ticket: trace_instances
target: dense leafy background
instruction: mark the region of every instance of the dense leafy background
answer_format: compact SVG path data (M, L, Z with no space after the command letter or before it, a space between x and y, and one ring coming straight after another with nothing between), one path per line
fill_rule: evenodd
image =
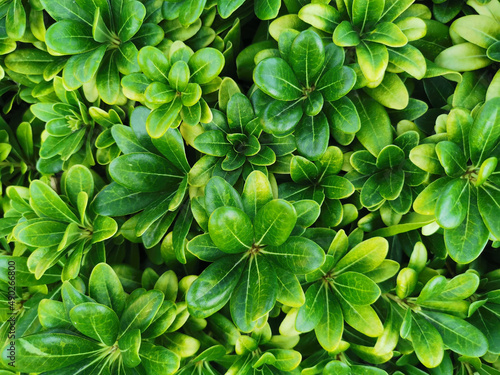
M500 147L500 4L498 0L252 0L0 0L0 192L1 196L0 247L0 374L90 375L245 374L360 375L500 375ZM10 317L15 316L15 339L10 337ZM15 349L15 368L9 355Z

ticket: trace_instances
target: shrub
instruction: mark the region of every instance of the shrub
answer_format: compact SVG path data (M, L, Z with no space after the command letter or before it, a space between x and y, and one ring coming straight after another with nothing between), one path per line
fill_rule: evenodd
M0 195L0 374L89 375L246 374L359 375L500 375L500 163L500 4L498 0L338 0L334 1L126 0L0 0Z

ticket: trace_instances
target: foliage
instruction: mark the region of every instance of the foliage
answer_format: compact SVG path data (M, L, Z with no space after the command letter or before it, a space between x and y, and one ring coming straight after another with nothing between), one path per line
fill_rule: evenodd
M257 0L0 0L0 302L0 375L70 375L251 374L332 375L500 375L500 89L500 2L496 0L337 0L333 1Z

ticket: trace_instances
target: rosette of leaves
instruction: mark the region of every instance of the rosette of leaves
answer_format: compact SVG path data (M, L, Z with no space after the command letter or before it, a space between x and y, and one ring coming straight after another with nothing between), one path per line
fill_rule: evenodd
M224 66L224 57L221 52L213 48L204 48L194 52L182 42L176 42L171 45L167 54L154 47L145 47L138 53L138 61L142 73L130 74L122 79L122 85L126 96L130 99L140 101L152 110L146 124L149 135L153 138L160 138L170 127L175 128L182 122L192 126L196 125L200 122L210 122L212 117L211 111L202 95L205 88L212 92L211 84L215 79L217 87L220 83L217 79Z
M426 33L426 23L417 16L406 17L404 12L414 1L382 0L365 0L363 1L355 1L337 2L337 8L326 4L308 4L299 11L298 16L301 20L327 33L332 34L333 41L336 45L347 48L355 47L356 61L365 79L363 85L373 88L378 86L384 78L386 70L398 73L405 72L417 79L422 79L426 71L426 62L422 52L407 42L421 39ZM384 85L398 86L402 83L400 78L395 75Z
M62 165L60 161L53 158L49 160L44 161L37 159L35 143L36 141L31 124L27 122L21 122L14 133L10 126L2 119L0 119L0 192L2 192L4 186L13 185L24 185L26 181L30 180L38 176L38 172L50 174L59 171Z
M122 234L131 233L126 237L136 242L141 240L147 248L151 248L159 243L174 222L174 246L179 260L185 263L184 242L192 221L190 202L183 203L187 197L187 174L190 168L185 152L183 139L178 129L170 129L158 138L150 138L145 125L150 112L146 107L137 107L132 113L130 120L131 126L116 124L110 128L110 134L123 154L112 161L109 166L109 172L113 182L99 192L92 204L96 214L107 216L122 216L136 214L127 221L122 228Z
M27 267L37 279L41 278L47 270L59 262L64 264L61 276L62 280L68 280L76 278L79 274L82 262L86 259L105 259L105 246L104 241L114 236L119 227L113 218L96 215L88 206L94 195L94 181L91 171L81 165L75 165L65 173L61 184L62 196L58 195L51 187L41 180L35 180L31 182L29 189L21 186L9 186L7 193L11 201L11 208L6 214L12 227L11 239L17 241L18 245L31 252L28 257Z
M411 345L419 361L427 368L434 368L440 365L443 360L446 348L465 357L480 357L487 353L488 347L488 341L483 332L465 320L468 314L470 303L467 299L475 292L479 284L479 278L475 272L467 272L448 279L443 274L432 277L424 271L427 258L423 244L417 243L411 256L409 265L400 271L397 278L396 295L389 293L383 294L384 299L389 302L388 308L389 319L386 323L384 338L392 337L391 341L380 339L373 349L377 352L391 350L398 346L402 351L405 346Z
M104 263L100 263L93 270L89 280L88 297L68 282L64 282L61 289L62 302L46 299L41 301L38 308L38 314L41 325L45 328L42 332L17 338L15 342L18 355L16 362L16 370L22 372L35 372L47 374L71 373L77 371L96 372L106 374L173 374L179 367L180 359L175 353L161 346L155 345L154 339L162 334L169 326L175 313L175 305L170 301L165 301L163 292L157 289L147 290L139 288L129 295L125 293L118 277L111 267ZM3 357L3 361L7 363L7 358Z
M363 241L352 247L345 232L341 230L337 234L329 246L324 264L316 271L306 275L306 281L310 284L305 293L305 302L296 312L295 328L299 332L309 332L313 330L320 345L327 351L333 351L339 347L344 330L344 322L359 332L370 337L379 337L383 331L383 326L378 315L371 306L379 297L381 292L376 282L371 279L371 274L377 272L378 267L383 267L388 250L388 241L381 237L376 237Z
M317 161L313 162L301 156L293 156L290 165L290 176L293 182L284 182L278 185L278 193L280 198L290 201L299 201L304 199L315 200L322 208L320 218L321 222L326 226L333 227L339 225L343 217L343 208L340 200L351 196L354 192L354 187L348 179L338 175L342 168L343 164L343 155L341 150L335 146L330 146L322 156Z
M121 93L120 82L120 74L126 75L140 70L137 60L138 48L149 45L155 45L161 42L164 35L163 30L157 25L148 21L155 18L148 11L151 7L146 7L141 1L133 0L91 1L81 0L69 2L62 0L40 0L45 10L56 22L48 28L45 38L48 51L54 55L72 56L68 59L63 59L58 65L58 69L64 69L62 75L65 87L74 90L84 85L89 96L95 97L95 90L104 102L110 104L123 103L125 98Z
M293 204L280 199L273 199L271 186L266 176L261 171L254 171L248 176L241 195L228 183L220 177L212 177L206 186L204 200L199 199L193 207L193 213L197 221L208 233L202 234L192 239L187 246L187 250L202 260L212 262L193 283L187 293L186 299L190 313L195 317L202 318L209 316L223 307L230 301L230 309L232 318L237 327L244 332L249 332L266 320L267 315L277 301L292 306L299 306L303 301L303 293L296 275L306 274L318 268L324 262L324 250L308 238L292 235L296 226L309 227L319 216L319 205L313 201L298 201Z
M262 130L260 119L256 117L250 100L244 95L240 93L233 94L227 104L227 118L223 112L212 109L213 118L211 122L202 124L205 131L196 137L194 144L195 148L205 154L217 157L219 159L211 175L224 177L234 184L242 172L245 178L254 170L260 170L267 175L267 167L275 163L277 156L283 156L294 151L295 145L293 137L288 136L284 139L278 138L276 144L272 141L277 138L272 137L269 145L263 144L261 137Z
M415 131L407 131L395 139L392 144L385 147L381 150L377 157L373 156L369 151L364 150L356 151L351 155L350 163L355 170L347 173L347 178L351 180L360 191L360 200L362 205L372 211L377 210L384 205L400 218L410 211L414 198L413 188L422 184L428 178L428 173L424 172L410 161L409 157L411 150L419 145L419 134Z
M458 71L468 71L480 69L500 60L500 26L498 20L500 16L499 4L498 0L493 0L485 4L478 1L473 1L467 2L479 13L466 15L455 20L450 27L450 36L454 45L441 52L435 59L436 64L442 67Z
M258 63L253 74L253 79L260 92L253 94L258 115L262 118L264 130L276 136L282 136L292 133L294 129L298 152L310 159L317 159L327 150L331 126L348 133L355 133L359 128L359 119L354 106L350 99L344 96L353 88L356 81L356 75L353 69L342 65L344 58L343 51L331 43L325 46L320 36L314 30L307 30L300 33L294 30L289 30L280 34L279 41L279 52L272 57L265 58ZM347 113L342 121L337 114L343 109Z
M63 81L60 77L56 77L53 81L54 91L57 96L57 103L52 100L45 102L40 102L31 106L30 110L37 118L45 123L45 130L42 143L39 154L43 160L62 160L61 167L67 166L72 164L71 159L73 159L73 164L77 160L91 166L95 164L94 157L93 144L95 136L95 121L89 110L89 103L85 101L79 91L67 91L63 85ZM100 112L100 109L94 107L94 112ZM115 121L122 122L117 115Z
M410 153L410 158L416 165L430 174L443 176L436 179L419 194L413 205L414 210L418 213L435 216L437 222L444 230L444 240L450 257L458 263L469 263L479 256L490 238L494 240L500 238L500 230L498 218L500 214L500 204L498 170L498 147L500 140L499 115L500 98L494 98L489 100L478 109L474 119L469 111L461 108L454 108L446 118L447 140L436 143L428 143L417 146Z

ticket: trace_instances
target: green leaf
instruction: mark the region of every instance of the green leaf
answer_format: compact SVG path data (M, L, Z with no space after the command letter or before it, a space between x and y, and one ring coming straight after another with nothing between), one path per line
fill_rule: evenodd
M222 18L228 18L236 10L243 4L244 0L220 0L217 2L218 6L218 11Z
M413 346L415 348L415 352L418 358L423 365L428 368L435 368L442 362L444 354L443 340L441 336L434 326L418 314L412 314L411 334L410 333Z
M294 227L297 220L297 215L293 206L285 200L277 199L269 202L262 207L257 213L254 220L254 228L256 245L263 245L280 246L287 240Z
M38 316L40 323L43 327L47 329L62 328L67 328L71 327L71 322L68 318L63 303L61 302L48 299L43 299L38 306Z
M25 32L26 26L26 12L20 0L14 0L8 9L6 17L6 26L7 34L10 39L18 40L22 38Z
M64 20L53 24L47 31L45 39L48 47L59 54L68 55L84 53L92 50L98 47L100 45L95 42L92 36L92 29L83 23L71 20Z
M245 126L256 117L255 116L250 100L244 95L240 93L235 93L230 99L227 104L227 117L229 128L237 131L241 133L245 133Z
M323 263L325 259L324 251L314 242L306 238L292 236L280 246L269 246L259 251L266 256L266 257L285 269L295 274L306 274L319 268Z
M364 95L356 95L352 98L360 118L361 128L356 134L356 136L363 146L375 156L377 156L384 147L392 143L393 138L391 122L387 113L383 107L372 99L368 98Z
M424 57L420 51L415 47L409 44L398 48L387 48L389 55L389 62L398 68L404 71L412 76L417 79L421 79L425 76L426 70L426 61Z
M126 42L132 38L138 31L141 26L146 15L146 7L138 1L132 1L130 2L126 2L120 10L119 16L119 20L116 25L118 37L122 43Z
M360 118L356 108L352 101L347 97L343 97L336 101L326 103L324 107L324 111L334 131L340 131L347 134L353 134L359 131L361 126Z
M150 80L154 82L156 81L166 83L168 82L168 72L170 68L170 64L165 54L155 47L148 46L143 48L139 51L138 58L138 63L141 70Z
M409 101L409 94L407 88L397 74L391 73L386 73L381 83L376 88L364 88L365 92L379 103L388 108L399 110L405 109L408 105Z
M327 288L321 288L321 291L325 294L323 316L319 323L315 328L316 337L321 346L328 351L334 351L339 345L342 337L344 325L343 315L337 300L331 291Z
M97 195L92 204L96 213L105 216L121 216L135 213L145 208L158 198L158 194L154 193L144 193L135 191L122 186L114 182L113 182L107 186Z
M99 95L104 102L108 104L116 104L121 92L120 85L120 77L117 65L115 59L115 52L112 53L105 55L104 59L97 73L96 80L96 84Z
M485 225L493 236L500 239L500 224L497 215L500 215L500 193L497 189L481 186L478 190L478 208Z
M412 163L413 163L421 169L429 173L434 174L443 174L444 171L439 161L439 159L436 153L435 145L430 143L428 144L422 144L412 149L409 156Z
M257 17L262 20L270 20L276 18L280 9L281 5L281 1L277 0L257 0L254 5L254 11Z
M27 263L29 258L7 255L0 255L0 280L8 285L9 281L9 262L15 262L16 271L16 286L26 286L28 287L38 285L49 284L60 280L60 268L56 266L48 271L47 270L40 279L36 279L34 274L29 271Z
M187 160L185 151L184 140L179 130L177 129L169 129L160 137L151 139L154 146L178 169L184 173L188 173L191 168ZM149 140L149 135L145 132L144 136Z
M300 33L293 41L288 59L293 70L300 82L309 88L314 82L314 80L322 68L325 60L325 51L320 36L315 32L311 30L307 30Z
M176 98L168 103L163 105L158 108L153 110L147 119L146 126L149 135L154 139L159 138L163 135L168 131L170 127L176 127L176 122L183 106L181 102L178 98Z
M291 103L286 101L272 100L266 107L262 115L263 123L263 127L265 131L276 136L280 136L290 134L290 133L300 121L303 115L303 108L300 100ZM278 83L275 87L280 87Z
M38 212L42 215L60 221L77 223L79 222L76 216L68 207L58 195L57 193L44 183L38 180L34 180L30 185L30 194L32 201L32 206L36 212Z
M211 178L206 185L205 190L205 208L209 216L219 207L226 207L228 206L243 209L243 205L242 200L237 191L226 181L222 178L217 176Z
M78 21L82 21L87 24L91 25L92 21L92 15L83 8L79 6L77 2L68 3L63 1L39 0L45 10L49 13L51 17L58 21L65 19L70 19Z
M489 344L488 351L492 353L498 353L500 349L500 338L498 330L496 328L499 322L498 316L493 313L485 308L484 309L480 309L473 314L469 321L485 335L487 339Z
M77 198L79 193L83 191L90 197L93 197L94 191L94 180L92 174L88 168L82 165L75 165L68 170L66 177L64 181L64 188L69 199L74 206L78 205L77 204Z
M375 310L370 305L356 305L352 304L340 295L337 295L341 298L338 298L344 317L345 322L358 331L370 337L379 337L383 332L383 326Z
M170 69L168 74L169 84L174 90L178 92L182 92L186 89L189 82L190 75L190 71L187 63L181 60L174 63Z
M191 82L197 83L201 85L208 83L217 77L221 72L225 63L224 57L221 52L213 48L203 48L192 55L188 63L191 73Z
M312 160L316 160L322 156L325 153L328 146L329 134L330 133L328 121L325 115L321 112L316 116L303 116L297 127L295 134L298 152Z
M156 346L144 341L141 345L139 353L142 365L146 371L147 374L166 374L170 375L175 373L178 369L180 365L180 358L173 352L162 346Z
M376 161L376 167L380 169L394 168L400 165L405 159L405 155L403 151L397 146L393 145L389 145L384 148L379 154Z
M442 141L436 145L436 153L447 175L451 177L459 177L465 173L467 168L465 156L463 152L458 145L453 142L447 141Z
M371 279L361 273L353 272L345 272L334 278L333 285L336 291L342 295L344 299L355 305L369 305L375 302L380 295L380 289Z
M118 317L114 311L107 306L94 303L84 303L76 306L69 312L70 318L73 325L76 329L85 335L101 342L106 345L111 346L115 343L118 333L119 322Z
M469 323L459 318L450 315L437 312L423 311L420 314L424 316L437 330L440 334L443 340L444 345L453 351L459 354L471 357L479 357L485 354L488 348L488 343L486 338L479 330Z
M180 172L163 158L154 154L148 153L132 153L117 158L110 164L109 171L112 178L121 185L129 189L139 192L153 192L164 191L180 183L183 177Z
M129 302L129 304L125 307L120 319L120 337L126 333L135 329L140 329L143 333L153 321L164 300L164 295L161 291L155 290L151 290L146 292Z
M59 244L62 240L68 224L46 219L33 219L19 223L14 229L13 232L14 237L19 241L29 246L40 247L51 247Z
M387 47L381 44L370 42L366 42L362 41L359 45L356 46L356 54L359 65L363 74L369 82L378 82L383 77L389 61L389 56ZM358 0L365 2L368 0Z
M189 203L186 203L181 209L179 213L176 218L172 233L173 239L173 245L177 260L184 265L186 262L185 248L186 236L187 236L192 224L193 218ZM170 224L174 219L173 214L171 219L165 219L169 222L168 227ZM152 245L147 247L152 247Z
M354 193L354 187L350 181L343 177L331 175L322 180L321 185L324 189L326 197L330 199L342 199L348 197Z
M139 355L139 352L141 344L141 333L139 329L135 329L128 332L122 336L118 342L118 346L120 350L121 357L125 366L130 367L134 367L140 364L141 359Z
M213 262L225 256L227 254L222 251L215 245L211 239L209 234L207 233L195 237L187 243L187 250L201 260L209 262Z
M252 224L249 218L241 209L234 207L218 207L210 216L208 226L211 239L219 249L227 253L239 253L251 249L253 242L253 235Z
M408 40L404 33L400 30L398 26L393 23L385 22L379 22L373 30L369 33L363 36L363 40L364 40L381 44L391 47L401 47L407 44Z
M92 243L96 243L104 241L114 236L118 229L118 225L115 220L109 217L98 215L94 221L93 226L92 239Z
M197 150L209 155L221 157L226 155L232 149L231 144L227 140L223 132L218 130L212 130L201 133L195 140L194 145Z
M303 200L292 203L297 213L297 223L296 225L301 227L306 228L314 224L318 218L320 214L321 210L320 205L316 201L312 200Z
M344 47L350 47L359 45L360 41L360 37L357 31L354 29L352 24L348 21L344 20L336 27L333 36L333 40L336 45Z
M308 332L313 330L320 322L324 315L326 299L327 290L322 283L318 282L309 286L305 294L305 303L299 308L295 324L296 328L299 332Z
M270 96L278 100L289 101L295 100L300 98L302 94L302 90L300 84L291 68L285 60L275 57L270 57L260 62L254 70L253 77L255 84L263 91Z
M341 16L337 10L333 7L327 4L319 3L311 3L301 7L298 13L299 18L303 21L309 24L318 29L326 32L330 34L334 32L335 28L340 20Z
M254 220L261 208L263 207L273 199L272 187L268 179L265 174L259 171L254 171L249 174L246 180L241 197L245 213L249 216L250 220Z
M456 71L468 71L480 69L491 64L493 62L486 56L486 50L472 43L460 43L444 50L435 58L434 62L440 67Z
M269 312L274 306L277 294L277 281L276 274L271 264L264 257L253 256L247 263L242 275L241 279L233 293L230 303L230 307L231 315L236 326L244 332L250 332L255 326L255 321Z
M496 97L486 102L475 119L469 133L476 135L469 138L471 160L476 166L480 166L484 160L491 156L492 153L500 140L500 129L497 125L500 121L500 97Z
M204 318L209 316L221 309L228 302L235 287L239 280L244 268L246 258L239 255L233 255L224 257L216 261L207 267L193 283L188 290L186 297L189 311L195 318Z
M43 74L45 69L51 65L56 59L48 53L44 51L33 48L17 50L10 54L5 59L5 63L6 67L14 72L23 74L38 75Z
M475 293L479 285L480 280L478 276L471 272L467 272L456 276L450 280L439 295L439 299L452 300L457 300L469 298L473 294Z
M462 223L454 229L445 229L444 238L446 247L451 258L458 263L469 263L478 257L488 242L489 232L483 222L477 206L477 199L474 193L472 193L468 204L466 216Z
M388 250L388 244L387 240L381 237L374 237L360 243L353 248L341 259L339 261L335 267L337 273L349 271L364 273L372 270L379 266L386 257Z
M49 332L51 333L41 333L21 338L15 339L16 355L15 367L18 371L27 372L43 372L55 370L71 365L90 356L97 354L102 347L95 341L71 334ZM2 351L2 359L4 363L12 362L7 357L10 353L5 349L9 346L7 344Z
M487 48L500 39L500 27L494 18L483 15L468 15L458 18L452 25L452 30L467 41L479 46L483 48Z
M360 28L361 32L363 32L365 28L369 28L373 25L379 20L383 13L384 9L384 0L367 1L369 0L352 0L352 21L354 25Z
M94 267L89 280L89 295L96 301L101 304L108 306L120 316L125 306L126 295L118 277L113 269L107 263L100 263Z
M445 186L436 202L435 214L437 222L443 227L447 229L450 229L458 227L466 217L469 206L470 196L470 187L469 182L465 179L454 179Z
M322 75L317 84L317 88L322 94L327 101L337 101L351 91L355 84L356 80L356 75L353 69L346 66L331 69Z
M276 300L281 303L287 306L294 307L300 307L304 304L305 300L305 296L299 281L295 275L290 272L285 270L280 267L275 267L274 269L276 273L277 279L277 293Z

